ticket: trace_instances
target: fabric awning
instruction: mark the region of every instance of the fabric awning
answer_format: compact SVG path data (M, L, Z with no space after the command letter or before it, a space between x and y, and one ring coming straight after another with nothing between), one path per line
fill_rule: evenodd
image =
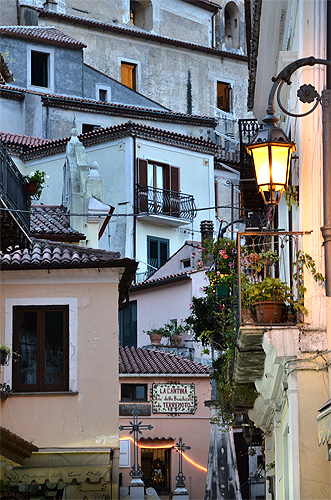
M331 442L331 400L330 400L319 409L319 413L316 418L318 423L318 437L319 445Z
M29 468L19 467L7 471L7 478L12 484L16 484L20 482L24 484L30 484L34 482L38 484L44 484L46 481L50 483L57 483L61 480L65 483L78 482L76 483L89 482L99 482L100 478L105 481L110 481L110 466L68 466L66 467L51 467Z

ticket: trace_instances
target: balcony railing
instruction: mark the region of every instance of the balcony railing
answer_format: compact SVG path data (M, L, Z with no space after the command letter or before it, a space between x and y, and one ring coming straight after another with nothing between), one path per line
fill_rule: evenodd
M137 186L137 209L138 213L143 214L166 216L184 220L187 221L191 221L195 216L195 212L196 208L193 196L173 191L151 187L141 187Z
M298 232L245 232L238 235L238 243L239 287L240 325L295 324L303 321L305 313L303 291L303 278L302 259L304 254L301 250L301 241L304 233Z
M9 213L5 209L2 213L1 236L1 250L5 250L8 246L15 245L26 244L30 229L29 199L26 193L24 179L17 167L11 158L2 142L0 140L0 196L4 206L13 212Z

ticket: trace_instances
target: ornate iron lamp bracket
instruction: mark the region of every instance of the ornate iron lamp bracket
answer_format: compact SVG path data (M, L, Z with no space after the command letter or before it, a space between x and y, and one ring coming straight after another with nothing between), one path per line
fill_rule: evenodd
M273 118L273 124L278 121L274 116L275 111L274 104L274 99L276 95L278 105L283 112L289 116L296 117L303 117L308 115L315 110L319 103L324 104L321 97L313 85L303 85L298 89L297 94L298 97L301 102L308 103L315 102L312 108L306 112L299 114L293 113L285 109L280 100L280 93L284 83L291 85L291 75L300 68L306 66L313 66L317 64L323 64L321 65L331 66L331 61L320 59L316 59L313 57L307 57L295 61L286 66L278 75L272 78L273 84L269 94L267 114L267 118Z

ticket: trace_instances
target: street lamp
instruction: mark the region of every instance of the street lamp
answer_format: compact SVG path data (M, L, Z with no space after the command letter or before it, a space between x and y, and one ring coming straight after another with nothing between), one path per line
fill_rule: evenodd
M296 145L287 138L285 134L276 124L279 120L275 117L274 98L277 90L277 102L282 111L289 116L300 117L310 114L322 100L312 85L302 85L297 92L298 97L303 102L310 103L317 99L314 105L308 112L301 114L297 114L287 111L282 105L280 101L280 92L284 83L291 84L290 77L296 70L303 66L319 64L329 65L330 61L309 57L295 61L284 68L277 76L272 79L274 83L270 91L268 103L267 115L263 120L264 126L253 138L251 143L246 146L247 152L252 155L254 164L257 184L260 191L263 197L265 204L278 204L281 198L282 192L286 189L288 182L291 155L296 149Z
M246 146L249 153L253 155L255 165L257 181L266 203L279 203L282 192L287 186L290 156L295 149L295 144L290 142L276 125L278 120L275 116L274 100L277 90L277 102L281 110L290 117L302 117L308 115L316 109L318 104L322 104L322 117L323 127L322 131L323 141L323 185L324 225L321 230L324 241L326 285L326 296L331 298L331 204L330 200L331 184L331 98L331 60L319 59L312 57L307 57L295 61L286 66L277 76L272 78L273 84L269 94L267 116L263 121L264 126L253 139L252 143ZM315 64L328 66L327 79L327 88L323 90L321 97L312 85L303 84L297 91L297 96L302 103L309 103L316 102L306 113L296 114L285 109L280 102L280 92L284 83L291 84L290 78L295 71L304 66L314 66ZM280 143L287 148L282 152L275 147L280 147ZM264 152L261 145L265 147Z
M279 204L282 193L287 186L289 174L291 154L296 150L296 145L288 139L283 131L274 124L279 120L273 116L267 116L263 121L265 125L254 137L251 143L246 146L246 150L252 155L254 164L257 184L265 204Z

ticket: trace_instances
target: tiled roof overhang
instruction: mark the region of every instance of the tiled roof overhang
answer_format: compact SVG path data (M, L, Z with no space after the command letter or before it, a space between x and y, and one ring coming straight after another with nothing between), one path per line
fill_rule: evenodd
M256 79L257 67L257 61L259 44L260 26L261 13L262 5L262 0L254 0L254 3L252 19L252 25L250 30L247 30L247 33L250 34L250 38L247 42L247 46L250 45L249 53L248 68L249 73L248 84L248 88L247 107L249 111L253 110Z
M221 58L247 62L247 56L218 50L213 48L158 35L154 35L150 33L122 27L96 21L66 14L62 14L53 12L49 12L43 9L34 8L38 11L40 19L41 18L57 19L68 24L81 25L103 31L128 37L132 39L136 38L170 46L178 47L192 51L207 54Z
M114 116L127 116L133 118L147 118L151 120L180 123L206 127L215 128L217 124L217 120L213 117L209 117L179 113L154 109L131 106L115 103L107 103L81 98L77 98L62 96L54 96L46 95L41 97L43 105L51 107L78 110L90 110L96 113L107 114Z
M180 273L163 277L156 278L152 280L146 281L133 285L130 289L130 293L138 292L138 291L156 287L163 286L181 281L191 280L190 275L186 272L184 273Z
M63 33L54 27L28 26L2 26L0 29L0 35L7 37L18 38L46 43L50 45L63 46L73 49L80 50L87 47L85 44Z
M153 349L147 349L135 347L126 347L120 346L119 351L119 370L120 374L147 374L193 374L210 375L210 367L190 360L181 356L166 352Z
M128 122L123 124L117 125L111 127L96 129L92 131L78 136L79 139L85 147L96 144L129 136L149 140L160 143L213 155L217 154L218 148L213 142L191 136L176 133L135 123ZM44 145L31 147L27 150L21 153L20 156L23 160L28 160L34 158L38 158L55 154L65 151L67 143L70 138L65 138L52 141ZM11 148L10 142L7 142L7 147Z
M30 229L31 238L32 237L39 239L44 239L46 238L55 241L77 242L81 240L85 240L86 236L78 231L74 230L70 225L70 214L64 206L59 206L33 205L35 206L31 206Z
M0 426L1 455L8 459L13 461L22 465L25 458L29 458L33 452L38 452L38 447L15 434L10 431L4 427Z
M0 253L0 266L1 272L17 270L39 270L62 269L88 269L92 268L96 269L107 268L124 268L124 272L121 278L119 286L119 300L120 304L128 298L128 290L133 280L138 264L134 260L127 258L120 258L120 253L82 247L72 244L33 239L32 244L29 248L21 249L14 249L9 253Z

